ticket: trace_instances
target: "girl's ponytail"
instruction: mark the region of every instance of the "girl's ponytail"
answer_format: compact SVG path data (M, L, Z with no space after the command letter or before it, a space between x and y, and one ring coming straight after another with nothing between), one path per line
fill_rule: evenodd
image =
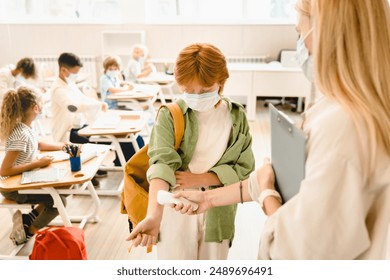
M23 121L25 113L28 109L36 103L36 96L33 90L29 88L25 87L20 87L16 90L12 89L5 93L2 104L1 109L0 132L0 140L5 141L9 136L15 127L17 123Z

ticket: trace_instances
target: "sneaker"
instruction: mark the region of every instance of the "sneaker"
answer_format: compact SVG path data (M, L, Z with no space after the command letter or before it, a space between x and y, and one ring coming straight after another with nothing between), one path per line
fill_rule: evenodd
M107 177L107 171L99 170L98 170L95 175L96 179L97 178Z
M23 225L22 214L20 210L17 210L14 214L12 219L13 221L13 226L12 231L9 237L15 245L19 245L23 244L27 242L27 239L24 227Z
M100 183L97 179L96 176L92 178L91 182L95 188L96 188L100 187Z

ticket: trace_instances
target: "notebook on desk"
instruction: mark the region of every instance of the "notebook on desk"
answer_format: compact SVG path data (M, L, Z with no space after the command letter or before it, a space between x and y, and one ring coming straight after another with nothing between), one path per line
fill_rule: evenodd
M133 98L140 97L145 97L145 96L144 92L135 90L131 91L128 91L115 93L116 96L135 97Z
M54 151L50 152L43 152L38 155L38 159L39 159L46 156L50 156L54 158L53 161L53 162L57 162L67 160L69 159L69 154L66 153L62 151Z
M306 146L306 138L302 130L295 126L293 121L285 114L277 109L271 104L269 104L271 125L271 153L272 163L276 177L276 187L281 195L284 203L286 202L299 192L301 182L305 176Z
M67 171L64 169L57 168L53 167L53 168L46 169L42 169L27 171L22 173L21 184L37 183L44 182L55 182L60 180L65 176Z
M114 115L110 115L106 114L97 118L95 122L91 125L91 129L115 129L120 121L120 116Z

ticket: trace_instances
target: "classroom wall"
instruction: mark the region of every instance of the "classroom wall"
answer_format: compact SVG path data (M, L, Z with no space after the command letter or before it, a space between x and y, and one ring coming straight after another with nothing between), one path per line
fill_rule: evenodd
M149 48L151 57L156 58L175 59L180 49L191 43L198 42L207 42L215 44L228 56L254 56L269 55L276 58L281 49L295 49L297 34L293 25L155 25L132 23L112 25L88 24L0 24L0 40L1 44L0 65L11 63L15 64L21 57L35 55L58 55L63 51L73 52L79 55L89 55L100 56L102 52L102 31L120 31L145 30L146 36L146 42ZM143 21L141 17L135 21Z

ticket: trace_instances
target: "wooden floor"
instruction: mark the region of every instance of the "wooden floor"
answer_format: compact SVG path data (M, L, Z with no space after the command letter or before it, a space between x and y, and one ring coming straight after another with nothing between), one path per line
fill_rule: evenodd
M156 250L149 254L146 253L144 248L134 248L129 254L127 249L129 245L125 240L128 235L128 230L127 217L119 213L120 198L116 197L100 196L101 206L99 214L100 220L98 223L90 224L85 225L85 234L88 258L94 260L122 260L133 259L137 260L156 259ZM236 229L234 241L229 253L229 259L241 260L250 259L256 259L261 230L266 218L257 203L251 202L249 203L239 204L236 219ZM265 156L270 156L270 131L268 109L264 108L263 102L259 100L257 106L258 107L256 121L250 122L250 127L253 138L253 142L252 146L255 156L256 162L256 166L260 166ZM11 214L8 209L0 209L0 254L9 254L13 249L13 245L8 237L12 227ZM87 212L91 206L88 197L82 196L74 196L68 200L67 210L71 214L77 214ZM122 178L122 172L109 172L107 178L100 179L102 189L116 189ZM28 256L31 252L34 240L32 238L23 248L19 253L20 256ZM285 111L294 118L298 118L298 114L289 111ZM21 210L25 212L29 210Z

